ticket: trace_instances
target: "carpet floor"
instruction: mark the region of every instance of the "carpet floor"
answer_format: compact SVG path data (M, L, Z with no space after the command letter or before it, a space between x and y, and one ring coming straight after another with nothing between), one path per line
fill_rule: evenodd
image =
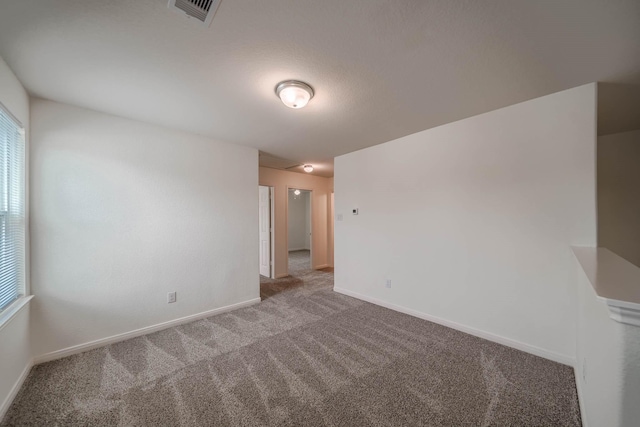
M311 265L311 259L310 250L298 250L289 252L288 257L288 264L289 274L293 276L297 276L312 272Z
M263 294L268 296L260 304L118 343L34 367L1 424L5 426L107 426L532 426L580 426L580 416L572 368L333 292L332 271L309 271L277 281L262 278Z
M296 288L306 283L321 287L326 286L333 287L333 275L319 274L311 269L310 250L289 251L288 264L289 276L279 279L271 279L264 276L260 276L261 292L262 301L278 293ZM334 269L329 268L321 270L324 272L332 273Z

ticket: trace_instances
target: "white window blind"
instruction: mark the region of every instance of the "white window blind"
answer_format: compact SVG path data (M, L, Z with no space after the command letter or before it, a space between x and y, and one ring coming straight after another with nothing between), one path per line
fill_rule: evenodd
M24 130L19 122L0 103L0 311L24 293L25 271L25 146Z

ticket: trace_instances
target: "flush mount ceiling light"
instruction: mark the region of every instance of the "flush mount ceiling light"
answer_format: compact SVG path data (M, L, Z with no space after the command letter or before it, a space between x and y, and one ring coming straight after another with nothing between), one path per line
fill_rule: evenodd
M297 188L294 192L295 195L297 196L301 194L301 191L298 189Z
M294 80L279 82L275 89L276 94L287 107L296 109L305 107L314 94L313 88L304 82Z
M303 170L308 173L311 173L314 169L312 165L308 164L307 164L303 166Z

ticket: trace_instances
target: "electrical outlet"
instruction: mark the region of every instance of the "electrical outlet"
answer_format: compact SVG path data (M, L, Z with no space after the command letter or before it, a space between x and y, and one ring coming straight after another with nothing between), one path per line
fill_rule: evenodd
M391 288L391 279L387 279L386 282L386 288Z
M176 293L175 291L173 292L169 292L167 296L167 302L170 303L175 303L176 301Z

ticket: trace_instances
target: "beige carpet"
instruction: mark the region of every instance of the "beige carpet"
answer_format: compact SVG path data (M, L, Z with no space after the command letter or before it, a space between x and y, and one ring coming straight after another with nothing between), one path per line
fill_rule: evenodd
M300 276L312 272L311 265L311 255L309 250L298 250L289 252L288 260L288 264L289 274L292 276Z
M260 304L34 367L1 425L119 426L401 426L579 426L580 420L572 368L332 292L331 271L307 271L280 281L263 280L269 297Z
M296 287L301 286L305 283L320 286L333 286L333 275L323 275L315 273L310 266L310 250L289 251L288 266L289 276L281 279L271 279L260 275L261 289L261 297L263 301L273 295L286 290L290 290ZM334 272L330 267L322 270L324 272Z

